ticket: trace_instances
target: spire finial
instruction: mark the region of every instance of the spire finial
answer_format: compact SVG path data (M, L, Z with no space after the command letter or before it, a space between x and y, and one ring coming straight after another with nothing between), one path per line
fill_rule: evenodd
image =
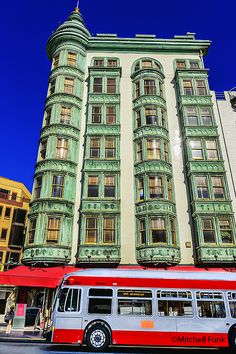
M79 0L77 0L76 5L75 12L78 13L79 13Z

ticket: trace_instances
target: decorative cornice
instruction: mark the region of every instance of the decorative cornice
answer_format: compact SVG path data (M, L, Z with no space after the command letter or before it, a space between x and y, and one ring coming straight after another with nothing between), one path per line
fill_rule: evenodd
M179 247L174 246L162 245L158 244L158 245L143 246L137 247L136 253L137 261L138 263L143 264L153 264L158 265L158 263L163 264L161 263L173 264L177 264L180 262L181 258L180 251Z
M37 162L35 169L35 173L34 177L38 175L39 174L48 172L51 173L58 172L71 175L72 177L76 177L76 171L77 165L75 162L61 159L62 160L56 159L46 159L41 161Z
M209 127L204 126L190 127L185 126L184 130L184 134L188 137L208 137L218 137L219 135L217 130L217 126L207 126Z
M193 202L192 203L193 213L193 217L196 217L196 215L222 214L226 214L229 215L233 214L231 203L231 201L221 201L223 202L217 201L195 201Z
M159 200L155 200L153 201L147 201L136 203L136 216L157 215L170 215L176 217L176 209L175 204L169 201Z
M89 96L88 103L95 104L93 103L98 103L103 104L101 103L107 104L111 103L118 104L120 103L120 94L98 94L90 93Z
M222 160L212 161L208 161L204 160L206 161L188 161L186 165L187 167L189 177L190 173L205 173L212 172L219 173L223 173L225 172L224 161Z
M52 69L50 75L50 79L58 75L69 75L74 76L81 80L82 81L84 80L84 76L85 72L80 68L77 66L64 65L60 65L57 67Z
M165 78L164 73L157 69L153 68L147 68L143 69L143 68L136 71L131 74L131 79L133 80L137 79L141 78L140 79L144 78L148 76L157 77L161 79L163 81Z
M142 173L146 173L151 172L155 173L155 172L159 173L163 173L167 174L172 175L172 169L171 164L168 163L164 161L156 160L151 160L153 161L148 161L140 162L135 164L135 175Z
M89 171L119 171L120 169L120 160L90 160L86 159L84 162L84 172Z
M67 136L67 137L75 139L77 141L79 140L80 134L80 129L74 126L69 124L55 123L51 123L51 124L46 126L42 128L41 132L40 141L45 138L52 135L60 135Z
M202 245L197 247L197 260L200 264L205 263L209 263L213 264L220 263L231 263L235 265L236 257L236 246L234 245L227 244L227 246L225 245L214 246L212 245L207 246L207 245L202 246Z
M169 137L167 129L164 128L160 126L148 125L134 129L134 141L143 137L159 137L165 139L168 143L169 141Z
M133 101L133 108L134 110L141 106L146 105L157 105L166 110L166 102L164 98L160 96L156 95L142 95L137 98L134 98Z
M77 106L80 110L82 107L81 102L82 104L82 100L80 97L66 93L61 92L57 92L47 97L45 104L45 108L46 108L51 105L56 104L65 104L73 106Z
M30 217L32 217L38 214L43 213L47 213L51 215L53 214L60 215L65 215L69 217L73 217L74 213L74 202L68 200L56 198L43 198L45 199L32 200L30 204Z
M87 200L82 200L81 211L83 214L86 213L100 213L98 212L105 213L120 213L120 201L116 200L91 200L85 199Z
M119 136L120 134L120 126L119 124L115 125L99 124L88 123L87 126L87 135L115 135Z

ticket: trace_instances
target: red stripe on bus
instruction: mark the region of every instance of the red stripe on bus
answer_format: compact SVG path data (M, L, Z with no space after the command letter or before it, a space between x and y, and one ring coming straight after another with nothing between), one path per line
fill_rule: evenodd
M84 331L83 330L73 329L55 329L53 333L53 337L52 342L59 343L77 343L81 344L83 340L83 335Z
M168 332L138 331L112 331L112 340L113 344L125 345L150 346L174 346L207 347L226 347L229 345L228 340L228 335L224 333L190 333L182 332L178 333L174 332Z
M94 276L96 277L69 276L66 280L65 284L75 285L92 286L111 286L128 287L165 288L171 288L200 289L209 290L207 289L228 290L236 290L236 281L228 280L215 280L181 279L160 279L130 278L106 277Z
M169 346L178 347L178 346L185 347L183 346L192 347L227 347L229 346L227 333L204 333L176 332L165 332L143 331L138 331L112 330L112 344L117 345L151 346ZM71 329L55 329L53 334L53 338L52 342L59 343L76 343L83 344L83 330Z

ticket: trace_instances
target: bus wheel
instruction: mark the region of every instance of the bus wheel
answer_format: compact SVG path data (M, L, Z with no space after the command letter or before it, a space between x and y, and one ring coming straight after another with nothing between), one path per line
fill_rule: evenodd
M86 337L86 342L89 348L94 351L101 351L107 348L110 342L110 337L109 332L105 326L100 324L95 324L89 328Z
M229 341L230 347L232 350L236 350L236 328L234 328L231 332L229 336Z

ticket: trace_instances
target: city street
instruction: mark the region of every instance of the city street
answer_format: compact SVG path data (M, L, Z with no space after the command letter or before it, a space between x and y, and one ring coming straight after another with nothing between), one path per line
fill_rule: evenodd
M75 347L77 346L55 345L30 343L18 343L0 342L0 354L63 354L86 353L92 353L85 348ZM131 348L118 347L114 348L111 348L105 352L108 353L132 354L130 353L139 354L185 354L201 354L214 353L229 354L229 349L222 350L214 349L204 349L182 348L164 348Z

